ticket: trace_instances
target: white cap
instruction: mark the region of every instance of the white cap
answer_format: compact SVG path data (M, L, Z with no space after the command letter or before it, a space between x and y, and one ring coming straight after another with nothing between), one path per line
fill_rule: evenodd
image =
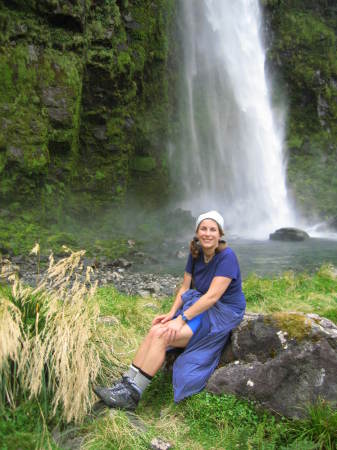
M215 221L219 226L222 232L224 229L224 220L220 213L214 210L213 210L211 211L210 211L200 215L197 219L196 221L196 225L195 230L197 231L199 225L203 220L207 219L211 219Z

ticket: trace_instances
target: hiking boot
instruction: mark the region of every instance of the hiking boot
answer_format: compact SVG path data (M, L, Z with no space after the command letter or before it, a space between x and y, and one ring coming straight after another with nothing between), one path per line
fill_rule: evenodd
M94 387L94 391L99 398L108 406L112 408L124 409L125 410L134 411L139 403L140 397L140 393L132 383L126 380L125 380L119 385L117 390L114 385L112 388L100 387Z
M122 376L122 378L118 379L113 385L111 388L112 390L117 391L125 388L125 383L129 383L131 382L130 378L126 376Z

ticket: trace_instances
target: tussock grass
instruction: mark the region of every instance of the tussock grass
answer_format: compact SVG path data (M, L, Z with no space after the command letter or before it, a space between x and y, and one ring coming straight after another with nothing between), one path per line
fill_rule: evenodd
M11 376L11 370L10 361L16 368L19 362L19 354L23 343L22 328L23 330L20 311L15 305L6 298L1 295L0 298L0 376L2 400L7 401L10 405L14 405L15 400L13 391L10 380Z
M77 422L82 420L94 399L90 386L100 374L104 376L102 361L106 364L116 363L116 359L108 343L106 328L98 323L99 308L94 296L97 285L90 283L90 267L83 272L81 262L85 251L70 252L68 257L62 259L56 263L51 255L47 273L39 279L35 288L26 287L22 284L13 267L8 263L3 268L3 274L12 284L10 295L0 297L0 320L3 325L0 329L0 360L1 376L3 381L2 398L13 405L15 392L17 398L20 393L36 399L42 396L47 397L51 407L49 413L54 416L59 410L62 417L68 422L73 420ZM16 378L13 373L13 363L17 374Z

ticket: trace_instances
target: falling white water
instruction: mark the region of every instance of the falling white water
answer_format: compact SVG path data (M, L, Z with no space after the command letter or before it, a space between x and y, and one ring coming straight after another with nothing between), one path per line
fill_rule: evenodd
M227 231L245 237L265 238L277 228L294 225L294 219L288 203L285 176L285 164L282 146L282 130L277 129L271 106L264 67L265 56L260 35L261 17L258 0L181 0L181 37L183 46L182 77L182 89L179 95L182 133L178 141L171 148L172 171L176 173L176 180L183 192L182 206L197 214L201 211L215 208L224 214Z

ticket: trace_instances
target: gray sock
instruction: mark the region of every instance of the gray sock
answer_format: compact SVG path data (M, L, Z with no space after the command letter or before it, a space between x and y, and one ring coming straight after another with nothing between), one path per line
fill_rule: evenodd
M131 364L128 370L128 371L123 374L124 377L128 377L132 381L139 372L139 369L138 369Z
M139 371L132 381L132 385L137 389L140 394L140 396L149 384L152 381L141 373Z

